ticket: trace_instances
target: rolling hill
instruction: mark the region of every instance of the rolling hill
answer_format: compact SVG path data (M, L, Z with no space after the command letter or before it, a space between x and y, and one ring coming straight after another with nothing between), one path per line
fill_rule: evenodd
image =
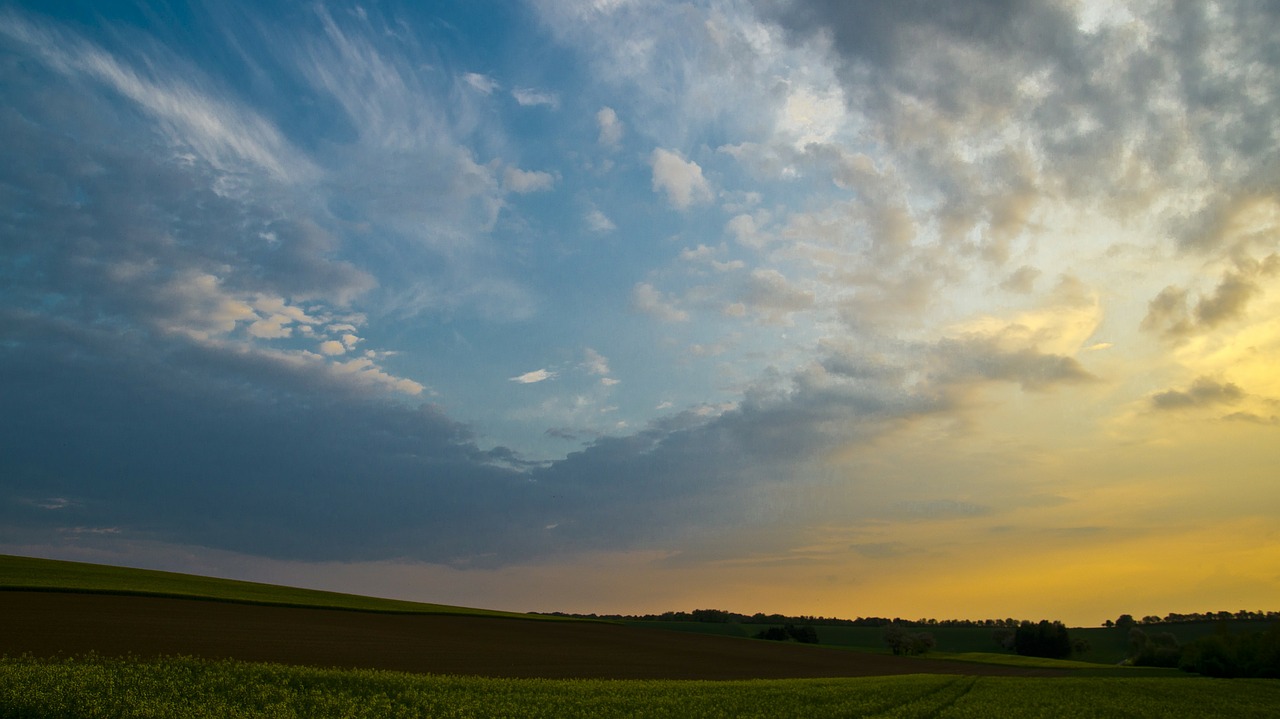
M603 622L565 620L430 604L413 603L169 573L17 557L0 557L0 653L42 656L94 653L111 656L187 655L315 666L393 669L425 673L505 677L723 679L862 676L920 673L1017 676L1061 674L1062 670L890 656L831 648L624 626Z

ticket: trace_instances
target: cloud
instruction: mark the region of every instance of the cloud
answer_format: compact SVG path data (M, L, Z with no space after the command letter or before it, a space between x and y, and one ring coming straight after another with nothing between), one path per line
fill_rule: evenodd
M1205 332L1243 316L1250 300L1260 293L1261 289L1251 275L1257 273L1231 272L1225 274L1211 295L1201 297L1192 312L1189 306L1189 291L1173 285L1164 288L1148 305L1148 311L1141 324L1142 329L1159 333L1167 338L1176 339Z
M1034 283L1041 273L1039 269L1024 264L1008 276L999 284L1000 288L1010 292L1025 294L1032 292L1034 288Z
M471 87L481 93L486 95L490 95L500 87L496 80L489 76L479 73L469 72L463 74L463 80Z
M760 313L764 321L775 324L786 321L791 314L811 309L815 304L815 295L811 292L793 287L786 277L776 270L757 269L751 273L741 299L746 306Z
M348 348L341 342L334 340L328 340L318 345L321 353L331 356L345 354Z
M223 100L199 86L200 74L190 73L184 81L179 73L163 74L148 68L132 67L100 48L69 34L56 32L8 11L0 25L0 33L24 45L55 71L76 79L83 79L119 93L152 118L175 143L195 151L203 160L220 169L233 171L243 167L253 167L280 181L301 182L310 178L315 169L272 124L252 111ZM178 61L170 59L169 68Z
M509 378L510 381L525 384L537 383L556 378L556 373L548 370L544 368L532 371L516 376Z
M695 248L687 248L681 251L679 256L681 260L693 264L700 264L710 267L717 272L726 272L743 269L747 266L744 260L731 260L723 261L716 258L724 253L726 249L723 244L718 248L712 248L705 245L699 245Z
M657 318L666 322L683 322L688 321L689 317L688 313L680 309L668 298L650 284L641 282L635 285L632 292L631 301L631 306L638 311Z
M587 228L593 232L600 233L607 233L617 229L615 225L608 216L598 209L593 209L588 211L584 218Z
M939 379L948 382L963 382L977 380L1003 381L1017 383L1025 390L1044 391L1055 386L1095 382L1097 378L1084 369L1080 363L1072 357L1045 353L1029 348L1011 350L1001 346L997 340L975 338L971 339L944 339L934 348L933 357L938 364Z
M1227 274L1210 297L1202 298L1196 308L1196 319L1202 326L1211 328L1242 315L1249 300L1259 292L1259 288L1254 282L1238 273Z
M1161 411L1186 409L1210 406L1221 404L1234 404L1245 398L1246 394L1241 388L1233 383L1221 383L1207 377L1198 377L1187 390L1167 390L1151 396L1151 405L1153 409Z
M611 370L607 358L592 348L585 348L584 353L585 358L583 366L589 373L603 377L611 374Z
M686 160L678 154L658 147L650 156L653 188L655 192L663 192L671 204L678 209L686 209L692 205L709 202L713 196L710 186L703 176L701 167L695 162Z
M524 106L545 106L553 108L559 108L559 99L557 95L553 93L543 92L527 88L515 88L510 92L519 105Z
M613 108L606 106L597 111L596 119L599 130L598 143L606 147L615 147L620 143L624 130L623 125Z
M520 194L524 194L552 189L556 180L550 173L539 171L524 171L509 165L504 171L503 180L503 185L507 190Z

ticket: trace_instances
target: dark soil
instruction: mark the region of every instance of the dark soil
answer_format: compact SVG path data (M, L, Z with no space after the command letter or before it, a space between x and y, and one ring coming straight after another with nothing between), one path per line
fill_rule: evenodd
M150 597L51 592L0 591L0 654L73 655L91 652L111 656L187 655L316 666L374 668L424 673L509 677L655 679L726 679L872 676L916 673L1021 676L1064 675L1061 671L889 656L819 647L622 626L595 622L561 622L449 615L387 614Z

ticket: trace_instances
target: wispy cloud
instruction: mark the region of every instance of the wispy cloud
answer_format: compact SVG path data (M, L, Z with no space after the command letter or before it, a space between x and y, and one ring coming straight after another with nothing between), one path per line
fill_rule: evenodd
M531 384L545 381L556 378L556 373L548 370L544 368L532 371L516 376L510 378L510 381L525 384Z
M528 88L514 88L511 92L512 96L520 106L545 106L553 108L558 108L560 103L558 96L553 93L543 92Z

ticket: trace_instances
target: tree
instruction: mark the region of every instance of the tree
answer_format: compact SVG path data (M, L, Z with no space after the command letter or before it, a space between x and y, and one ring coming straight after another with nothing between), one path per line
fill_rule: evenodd
M1122 631L1126 631L1132 627L1135 623L1133 616L1129 614L1122 614L1116 621L1114 626Z
M816 629L810 625L806 625L798 627L792 624L787 624L784 628L784 630L790 638L800 643L807 643L818 644L818 639Z
M1223 627L1213 635L1200 638L1184 647L1178 666L1181 670L1216 677L1247 677L1280 678L1280 623L1276 623L1264 632L1241 634L1230 633Z
M802 643L818 643L817 631L812 625L797 626L791 623L787 623L781 627L770 627L757 633L755 638L777 641L793 640Z
M884 631L884 640L894 655L913 655L924 654L936 647L936 641L932 635L926 632L914 633L907 632L900 624L889 624Z
M1139 628L1135 627L1130 630L1129 642L1130 646L1130 662L1137 666L1168 667L1178 667L1182 651L1177 638L1171 632L1164 632L1148 635Z
M1006 627L1002 627L993 631L993 640L1003 649L1012 651L1015 647L1015 630Z
M1057 621L1042 620L1036 624L1026 621L1017 628L1014 639L1015 649L1019 655L1049 658L1065 658L1071 656L1072 644L1065 625Z
M762 630L755 635L756 638L775 641L785 641L789 638L785 629L780 627L771 627Z

